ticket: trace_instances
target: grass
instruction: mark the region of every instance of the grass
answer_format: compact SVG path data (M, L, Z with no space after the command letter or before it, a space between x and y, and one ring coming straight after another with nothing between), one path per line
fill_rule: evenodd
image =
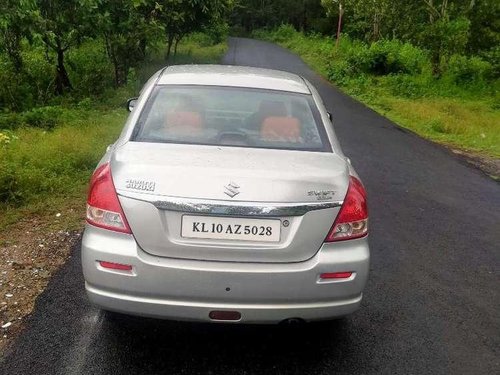
M142 83L165 64L160 52L137 72L137 82L116 90L110 90L101 98L88 98L77 104L59 104L50 111L58 114L57 124L52 129L35 128L25 124L13 130L0 130L0 237L4 237L9 227L19 221L36 216L52 230L71 230L80 228L83 221L86 191L89 179L98 161L104 153L107 146L116 140L128 115L122 106L126 99L137 94ZM187 39L179 45L177 56L173 59L173 63L217 63L226 49L226 44L208 45L202 44L203 40L199 35Z
M493 158L500 158L500 113L498 88L499 84L498 80L491 82L471 82L463 85L453 82L454 77L444 75L441 79L433 79L425 56L417 56L422 66L422 71L414 74L399 74L377 75L360 72L348 76L335 67L344 66L352 51L360 48L359 44L346 38L336 51L333 39L320 36L308 36L285 27L281 29L273 32L267 31L259 31L254 35L259 38L276 42L300 55L306 63L326 78L330 80L344 91L400 125L413 131L426 138L476 155Z
M411 99L399 98L388 95L380 97L377 101L367 102L380 113L397 123L425 137L444 144L467 151L472 151L495 158L500 158L500 114L498 110L493 110L489 102L477 100L466 100L446 98L435 98Z
M0 220L0 228L3 229L22 218L32 214L43 216L54 216L62 211L68 211L64 208L69 204L74 207L73 202L78 200L77 210L82 213L86 186L94 167L107 146L117 137L126 117L125 111L120 109L112 109L104 111L82 111L66 109L74 114L78 113L78 118L57 127L52 131L32 128L21 128L13 133L11 142L0 149L2 188L3 195L10 194L9 203L3 205ZM68 229L74 229L79 214L67 218Z

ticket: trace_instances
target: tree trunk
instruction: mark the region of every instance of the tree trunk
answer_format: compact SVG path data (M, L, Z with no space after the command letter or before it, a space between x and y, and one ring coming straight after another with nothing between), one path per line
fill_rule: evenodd
M116 61L116 59L113 59L114 72L115 82L115 86L118 87L120 86L120 72L118 64Z
M139 42L139 49L141 53L141 55L144 59L146 56L146 52L147 42L146 38L141 38Z
M177 56L178 45L182 38L181 36L177 36L179 37L175 38L174 51L174 56Z
M439 78L441 75L441 53L438 51L434 52L433 51L431 58L432 72L434 77Z
M167 45L167 49L165 59L168 62L170 58L171 54L172 46L174 42L174 36L173 34L169 34L168 37Z
M377 41L380 37L380 20L381 16L377 13L374 13L373 20L373 32L372 39L373 41Z
M124 62L124 63L119 62L116 58L114 53L113 55L113 60L112 58L114 68L115 78L115 83L116 87L119 87L127 84L128 80L128 64Z
M55 91L56 95L62 95L65 91L69 91L73 88L69 79L64 63L64 54L65 50L61 47L61 43L57 40L57 51L56 49L57 57L56 79L55 82Z
M307 8L305 0L303 0L302 9L302 15L301 26L301 30L303 31L307 30Z
M338 48L340 42L342 26L343 7L341 2L339 2L339 8L338 25L336 39L336 48Z
M432 11L432 9L429 12L429 20L430 24L433 24L434 22L434 15ZM429 0L429 7L432 8L433 8L434 7L433 0Z
M16 72L21 72L23 66L23 62L21 54L21 41L20 37L13 32L6 30L3 36L5 43L5 49L8 56L13 65Z
M112 64L113 64L115 85L117 87L127 84L128 78L128 68L126 64L122 64L118 61L114 47L109 35L105 34L104 37L106 52Z
M9 57L13 65L16 72L18 73L22 71L23 66L23 62L21 54L16 50L14 50L8 52Z

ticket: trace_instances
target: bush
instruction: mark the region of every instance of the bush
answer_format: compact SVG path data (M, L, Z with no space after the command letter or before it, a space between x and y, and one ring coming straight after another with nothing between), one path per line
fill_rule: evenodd
M449 59L447 70L444 76L445 79L449 79L454 83L461 85L465 85L475 83L485 82L491 79L493 75L493 68L490 63L476 56L469 57L458 55L454 55Z
M405 72L409 74L416 75L422 73L428 66L430 69L429 57L426 51L414 46L409 43L403 43L398 52L398 58L403 67Z
M21 116L20 114L13 112L15 113L8 113L1 115L0 116L0 129L4 129L13 130L19 127L23 122L22 114Z
M22 110L26 110L31 108L35 105L47 105L54 96L54 88L55 70L53 65L47 61L44 48L39 47L31 47L25 52L23 54L24 63L23 74L20 78L20 82L30 87L30 100L24 101L22 103Z
M425 63L425 56L424 52L413 46L407 43L403 43L397 40L382 40L373 43L368 47L363 44L358 44L356 49L353 50L348 57L348 61L354 66L357 66L360 71L377 75L397 74L401 73L408 74L420 73Z
M119 110L102 112L86 111L84 120L81 112L73 111L61 112L60 117L66 123L47 133L41 129L25 127L16 131L16 137L11 136L12 140L8 145L0 145L0 203L15 206L23 205L31 202L71 193L72 189L80 189L87 183L88 178L107 145L113 141L119 133L126 115L125 110ZM49 110L45 109L45 114L54 109ZM0 204L0 210L4 208Z
M106 55L103 41L99 40L95 40L86 42L77 48L70 50L67 57L68 73L72 84L75 90L73 95L80 97L101 95L108 88L114 86L114 79L113 68Z
M276 30L273 34L273 40L274 40L278 42L283 42L291 39L298 34L299 34L292 25L284 24L279 27Z
M390 90L393 95L402 97L407 98L419 98L423 97L427 95L429 90L429 86L433 83L428 81L432 77L426 77L414 76L406 74L400 74L398 75L391 75L385 78L388 86Z
M30 84L28 78L23 74L16 72L9 61L5 57L0 54L0 108L12 111L19 111L34 105L34 97L36 97L36 92ZM0 126L1 129L4 126Z
M330 79L340 84L344 82L346 78L362 74L369 74L381 76L399 74L420 74L428 63L428 59L425 52L407 43L403 43L396 40L383 40L372 43L369 47L367 44L357 41L352 41L348 38L344 38L341 42L339 49L334 54L335 60L329 64L327 74Z
M31 126L48 130L52 129L60 123L60 118L63 112L63 108L52 106L43 107L35 108L30 111L24 113L23 116L24 123Z
M218 44L224 42L227 38L229 34L229 30L230 28L227 22L219 22L212 25L203 32L210 38L212 45Z
M15 168L7 163L7 160L2 160L0 163L0 203L7 203L18 204L22 202L22 196L18 188L18 181L17 176L19 175L15 172Z
M496 46L489 50L490 51L484 52L481 56L482 58L491 64L492 68L492 79L499 79L500 77L500 46Z
M327 78L332 81L340 85L346 84L349 78L355 75L353 66L346 61L336 61L328 65L327 72Z
M184 41L192 42L197 44L202 47L208 47L213 45L214 43L212 38L208 35L204 33L194 33L190 35L189 35L184 38Z
M366 71L378 75L386 75L392 73L407 73L405 66L399 57L399 53L400 43L395 41L389 41L383 40L374 43L370 46L367 54Z

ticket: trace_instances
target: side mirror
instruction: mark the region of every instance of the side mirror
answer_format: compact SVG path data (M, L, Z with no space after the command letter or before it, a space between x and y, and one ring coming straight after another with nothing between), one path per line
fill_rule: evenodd
M329 112L327 112L327 115L330 121L332 122L332 114Z
M131 98L129 99L128 99L126 104L126 108L130 113L134 109L137 103L138 98Z

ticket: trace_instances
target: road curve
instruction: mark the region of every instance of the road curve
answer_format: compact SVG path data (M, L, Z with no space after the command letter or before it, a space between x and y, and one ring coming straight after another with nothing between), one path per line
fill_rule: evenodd
M25 330L5 355L0 365L1 374L297 374L491 374L500 372L499 339L500 328L499 307L500 186L444 149L402 129L341 92L313 72L295 55L273 44L247 39L232 39L223 63L280 69L302 74L318 87L327 107L334 115L335 127L345 153L350 157L367 188L370 200L372 261L371 274L362 309L346 320L328 324L317 324L299 328L204 325L171 322L106 315L90 306L84 294L78 246L74 249L72 257L51 281L44 293L38 298L35 311L27 321Z

